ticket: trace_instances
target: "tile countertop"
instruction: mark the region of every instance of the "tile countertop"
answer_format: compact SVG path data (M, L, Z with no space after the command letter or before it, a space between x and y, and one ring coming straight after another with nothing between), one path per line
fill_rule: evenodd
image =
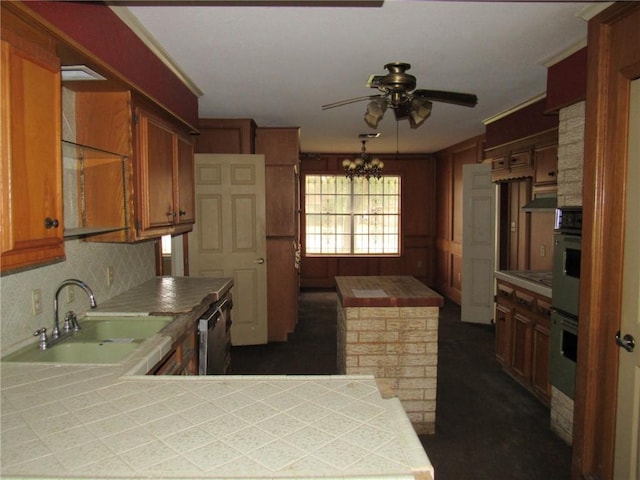
M551 271L495 271L494 274L495 278L505 281L543 296L550 299L552 296L552 289L551 285L552 275Z
M372 376L253 376L161 377L143 375L171 348L171 339L160 332L144 342L134 354L116 365L81 365L0 363L1 396L0 445L2 478L90 478L237 479L292 478L356 478L433 479L433 468L398 399L384 398ZM190 284L191 307L214 299L210 290L196 293L197 282L162 278L133 290L148 294L153 283L158 292L177 291ZM151 295L143 300L147 305L161 305L158 312L166 314L169 303L180 309L190 307L170 294L164 300L154 304ZM128 292L100 306L107 311L129 302Z
M410 276L335 276L338 296L343 307L408 307L429 306L441 307L443 303L443 298L414 277Z
M233 282L231 278L199 277L156 277L115 297L101 304L96 309L92 310L87 314L129 313L147 312L152 314L181 313L190 312L196 306L205 300L211 302L219 300L231 289Z

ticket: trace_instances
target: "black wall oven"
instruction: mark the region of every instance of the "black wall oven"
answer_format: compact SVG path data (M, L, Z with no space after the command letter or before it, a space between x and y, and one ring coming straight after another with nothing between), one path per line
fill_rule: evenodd
M582 207L564 207L556 210L556 221L554 239L554 250L552 272L552 304L550 350L550 372L551 384L571 398L574 398L578 338L580 273L581 255L581 241Z

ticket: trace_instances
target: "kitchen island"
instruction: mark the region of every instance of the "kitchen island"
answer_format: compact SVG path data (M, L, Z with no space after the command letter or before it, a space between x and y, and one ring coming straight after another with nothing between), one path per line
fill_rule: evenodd
M407 276L346 276L336 278L338 297L338 372L346 374L373 374L383 390L399 398L416 432L421 434L435 432L439 308L443 305L443 298L413 277Z
M384 396L371 375L325 376L153 376L145 375L171 344L178 325L194 320L228 285L227 281L207 286L185 279L155 279L153 285L139 286L136 295L126 293L100 306L100 314L125 311L140 313L140 307L159 314L175 314L175 321L145 341L133 354L118 364L100 365L1 362L1 477L8 478L167 478L171 479L288 478L358 478L433 479L433 469L398 399ZM174 293L184 291L190 299ZM144 292L139 304L134 298Z

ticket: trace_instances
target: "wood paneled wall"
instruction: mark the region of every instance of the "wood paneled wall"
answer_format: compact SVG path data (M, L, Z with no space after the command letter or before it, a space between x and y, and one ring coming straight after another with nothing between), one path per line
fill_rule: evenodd
M309 257L304 254L305 240L303 235L301 239L303 250L301 273L301 287L306 288L335 288L335 276L370 275L410 275L416 277L428 286L435 286L435 223L437 206L436 197L436 163L435 156L428 154L418 155L377 155L385 162L385 173L401 175L402 181L401 213L402 217L402 241L401 255L397 257ZM301 202L302 206L301 223L301 232L304 232L304 175L321 173L342 174L341 161L347 156L352 156L352 152L348 154L318 154L306 153L301 155Z
M464 164L481 163L483 156L484 136L477 136L436 153L437 158L436 171L436 241L435 245L436 265L435 288L441 293L457 303L461 303L462 271L462 217L463 185L462 172Z

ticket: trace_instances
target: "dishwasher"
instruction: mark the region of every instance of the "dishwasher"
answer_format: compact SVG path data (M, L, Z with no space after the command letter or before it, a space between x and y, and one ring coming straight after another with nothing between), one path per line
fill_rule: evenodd
M226 297L212 304L202 316L198 320L199 350L198 375L223 375L228 372L230 365L230 351L231 343L230 336L232 299L229 294Z

